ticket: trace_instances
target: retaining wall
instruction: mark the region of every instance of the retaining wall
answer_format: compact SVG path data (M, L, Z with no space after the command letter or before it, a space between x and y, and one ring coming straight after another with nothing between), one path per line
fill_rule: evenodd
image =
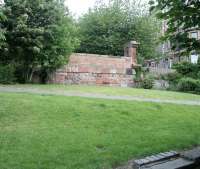
M70 56L69 63L62 68L58 70L54 73L52 74L49 82L51 83L64 84L77 84L98 85L121 86L124 87L129 86L133 86L132 65L134 64L132 58L130 57L117 57L104 55L86 54L75 53Z

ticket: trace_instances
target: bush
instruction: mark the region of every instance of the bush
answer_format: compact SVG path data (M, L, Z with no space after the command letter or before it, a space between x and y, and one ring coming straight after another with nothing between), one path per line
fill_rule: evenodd
M0 84L10 84L14 82L15 80L14 72L15 72L14 66L10 65L4 65L0 64Z
M197 74L197 78L200 79L200 70Z
M195 93L199 93L200 91L200 80L198 80L191 78L184 78L180 79L179 83L178 81L177 89L180 91Z
M169 87L168 85L168 90L174 90L172 91L177 90L177 85L179 81L182 77L182 75L181 74L176 72L171 72L173 73L169 73L165 75L162 75L162 80L164 80L168 81Z
M152 89L154 85L154 79L151 77L146 77L141 83L141 87L145 89Z
M180 79L182 78L180 77L182 77L180 73L174 72L166 74L163 78L165 78L162 80L166 80L170 82L175 83Z
M176 72L172 73L169 74L165 77L168 82L169 80L169 90L178 90L180 91L194 93L199 94L200 92L200 62L197 64L195 64L187 62L184 62L174 65L175 70L176 68Z
M179 63L175 65L174 66L174 67L178 73L185 77L189 77L196 78L198 73L200 70L200 68L198 64L195 64L187 62L181 62L183 63Z

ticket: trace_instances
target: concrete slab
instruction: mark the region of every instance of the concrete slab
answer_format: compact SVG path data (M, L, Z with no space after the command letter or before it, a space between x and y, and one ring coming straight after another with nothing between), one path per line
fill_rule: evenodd
M193 161L188 160L181 158L180 158L173 160L169 161L159 164L158 164L151 166L144 166L139 169L188 169L189 167L193 167L194 165Z
M134 160L130 160L127 165L117 168L115 169L200 169L200 147L198 147L191 150L185 151L181 153L175 152L177 151L173 151L162 153L160 153L156 155L152 155L142 159Z
M181 156L187 159L192 160L196 162L200 163L200 147L194 149L187 151L186 151L182 153L181 152Z
M149 164L158 162L163 161L169 160L171 159L179 156L179 153L178 153L174 151L170 151L170 152L161 153L156 155L154 155L141 159L136 160L133 162L133 166L137 167L135 168L140 168L142 166Z

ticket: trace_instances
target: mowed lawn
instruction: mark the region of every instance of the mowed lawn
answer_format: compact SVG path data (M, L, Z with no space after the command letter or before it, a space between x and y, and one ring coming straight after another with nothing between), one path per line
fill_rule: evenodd
M159 152L171 150L179 150L200 144L200 106L192 106L169 104L163 104L142 102L120 101L97 99L90 99L75 97L51 96L28 94L0 93L0 168L3 169L110 169L131 159Z

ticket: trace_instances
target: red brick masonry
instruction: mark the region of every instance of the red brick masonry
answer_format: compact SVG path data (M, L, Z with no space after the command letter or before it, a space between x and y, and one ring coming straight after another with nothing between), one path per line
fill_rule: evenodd
M133 84L133 76L131 75L132 65L136 64L136 60L132 57L114 57L105 55L85 54L75 53L71 55L68 65L64 66L63 68L56 71L51 77L50 83L67 84L77 84L98 85L121 86L125 87L134 85Z

